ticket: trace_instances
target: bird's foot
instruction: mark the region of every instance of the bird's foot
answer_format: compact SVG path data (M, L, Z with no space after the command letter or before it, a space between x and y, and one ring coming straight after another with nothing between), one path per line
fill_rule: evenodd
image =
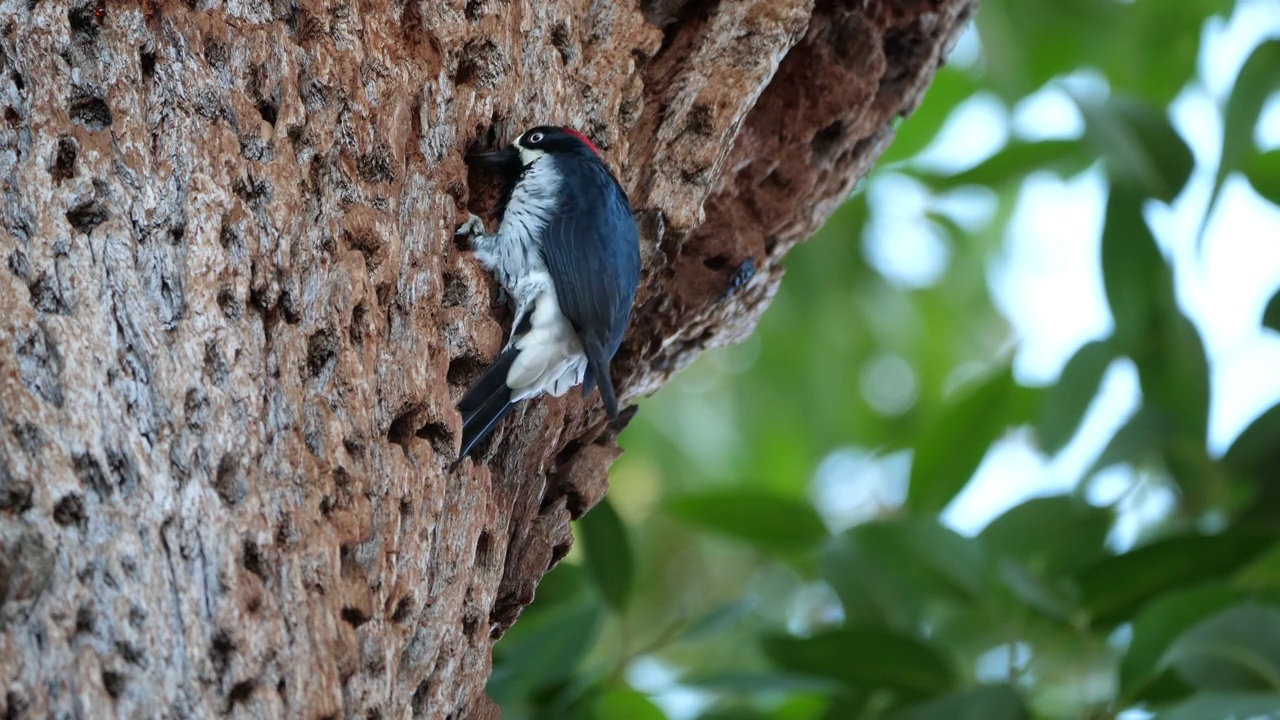
M486 234L485 227L482 219L474 214L468 213L468 219L456 230L455 235L461 237L469 237L482 236Z

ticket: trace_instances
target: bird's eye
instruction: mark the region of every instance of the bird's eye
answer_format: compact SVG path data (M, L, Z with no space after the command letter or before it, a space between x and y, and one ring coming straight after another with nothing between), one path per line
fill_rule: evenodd
M540 132L536 132L531 134L528 138L528 142L531 144L537 144L541 142L544 138L544 134Z

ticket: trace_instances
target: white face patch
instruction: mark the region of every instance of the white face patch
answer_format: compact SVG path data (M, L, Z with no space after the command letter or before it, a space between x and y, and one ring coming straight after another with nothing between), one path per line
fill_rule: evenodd
M547 154L545 151L526 147L523 143L524 138L523 136L514 143L520 155L522 165L528 167Z

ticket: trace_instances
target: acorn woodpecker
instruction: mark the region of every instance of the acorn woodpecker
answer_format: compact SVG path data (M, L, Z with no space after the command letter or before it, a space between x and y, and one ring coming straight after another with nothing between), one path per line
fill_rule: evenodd
M582 382L584 397L597 385L609 419L618 419L617 399L609 368L627 327L640 275L639 232L626 194L588 138L569 128L541 126L528 130L504 150L467 156L468 162L495 168L505 176L500 226L496 234L486 233L482 220L472 214L457 233L470 236L470 245L480 263L495 275L514 304L512 333L502 352L457 403L463 425L459 464L496 426L516 402L545 393L558 397Z

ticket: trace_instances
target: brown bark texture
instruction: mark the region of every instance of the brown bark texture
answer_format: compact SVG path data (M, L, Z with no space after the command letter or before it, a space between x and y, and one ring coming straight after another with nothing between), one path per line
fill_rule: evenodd
M975 0L368 0L4 1L0 3L0 611L0 717L493 717L497 709L483 695L494 643L532 600L538 580L571 546L570 522L602 498L617 447L595 395L535 400L513 413L480 459L450 474L460 423L452 403L503 343L508 310L494 305L495 283L452 237L468 209L491 213L493 192L463 164L465 150L506 141L535 123L571 124L595 139L629 192L642 229L643 280L631 328L613 369L626 399L653 392L703 349L744 338L779 286L783 253L817 229L890 140L892 120L910 112L974 8Z

